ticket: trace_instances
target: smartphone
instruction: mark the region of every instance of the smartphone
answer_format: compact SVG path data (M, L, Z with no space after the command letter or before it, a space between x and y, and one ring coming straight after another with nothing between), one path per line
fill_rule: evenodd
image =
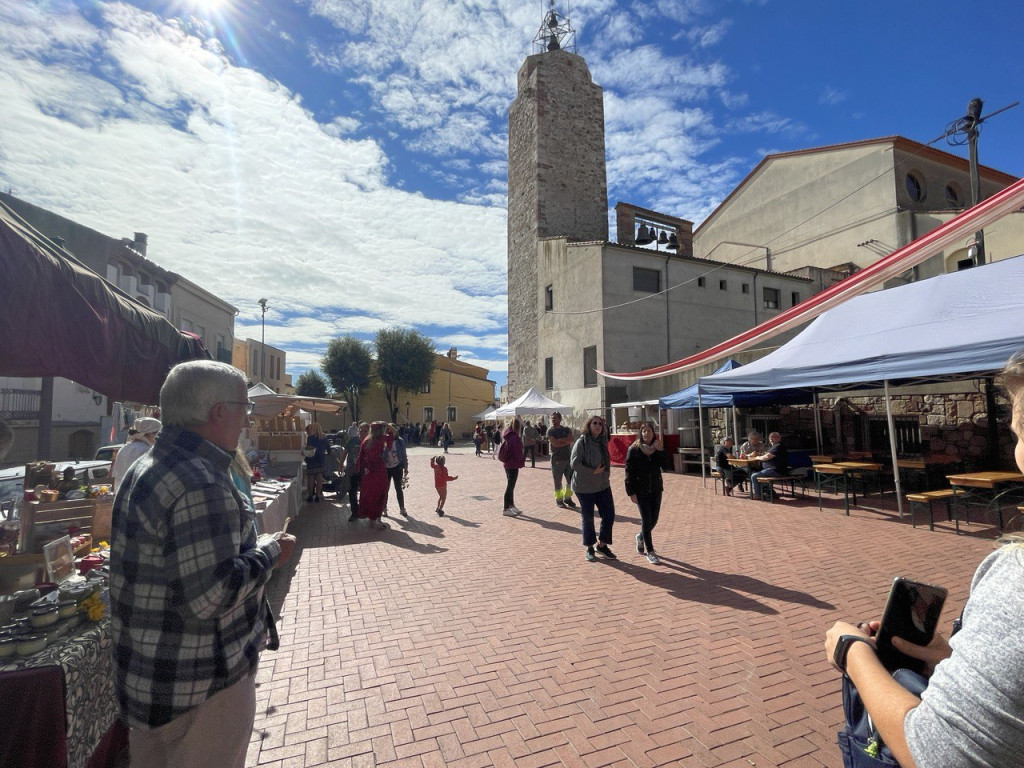
M934 636L948 591L942 587L897 577L893 583L875 640L879 659L890 672L902 668L925 674L925 663L897 651L892 644L892 637L900 637L916 645L928 645Z

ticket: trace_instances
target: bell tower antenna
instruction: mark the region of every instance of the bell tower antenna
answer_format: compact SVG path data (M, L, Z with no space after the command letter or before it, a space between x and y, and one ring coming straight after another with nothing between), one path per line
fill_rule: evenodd
M563 16L555 10L555 0L549 0L549 8L545 14L540 28L533 41L534 54L563 49L576 54L576 34L569 21L568 15ZM566 11L569 12L569 4L566 0Z

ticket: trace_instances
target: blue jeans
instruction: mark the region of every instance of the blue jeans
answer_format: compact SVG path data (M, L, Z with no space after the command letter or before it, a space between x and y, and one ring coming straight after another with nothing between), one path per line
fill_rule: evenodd
M593 493L577 493L580 504L581 521L583 544L588 547L595 545L599 541L606 545L612 544L612 532L615 516L614 502L611 490L609 488ZM595 533L594 516L595 506L601 519L599 536Z
M760 477L782 477L786 475L773 468L768 467L750 475L751 498L762 499L762 489L760 484L757 479Z

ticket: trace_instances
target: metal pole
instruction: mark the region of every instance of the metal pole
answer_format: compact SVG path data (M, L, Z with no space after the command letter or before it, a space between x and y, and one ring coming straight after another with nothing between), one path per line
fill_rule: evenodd
M265 316L267 305L267 298L262 298L257 301L261 307L261 344L260 367L260 382L265 384Z
M978 142L980 118L983 104L981 98L975 98L969 103L967 117L971 121L967 131L969 150L969 166L972 200L972 206L976 206L981 200L980 180L978 158ZM976 251L975 264L979 266L986 263L984 239L984 230L979 230L975 235Z
M891 456L897 500L898 512L901 520L904 514L902 489L898 465L896 437L894 423L891 407L891 400L889 392L889 380L883 381L886 406L886 413L888 425Z
M816 440L817 450L819 454L823 454L823 437L820 410L820 405L818 391L814 389L813 394L813 405L815 425Z
M706 477L707 475L707 467L704 462L705 456L705 452L702 415L702 400L700 391L698 388L698 429L700 441L700 460L703 488L707 487Z

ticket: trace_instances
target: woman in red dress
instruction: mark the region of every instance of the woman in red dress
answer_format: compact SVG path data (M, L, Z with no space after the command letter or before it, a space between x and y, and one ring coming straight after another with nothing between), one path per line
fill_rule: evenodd
M384 455L390 447L389 440L385 434L385 422L378 421L371 424L369 436L362 442L357 460L357 470L361 476L358 516L370 520L370 527L377 529L385 529L390 527L380 519L386 506L389 481Z

